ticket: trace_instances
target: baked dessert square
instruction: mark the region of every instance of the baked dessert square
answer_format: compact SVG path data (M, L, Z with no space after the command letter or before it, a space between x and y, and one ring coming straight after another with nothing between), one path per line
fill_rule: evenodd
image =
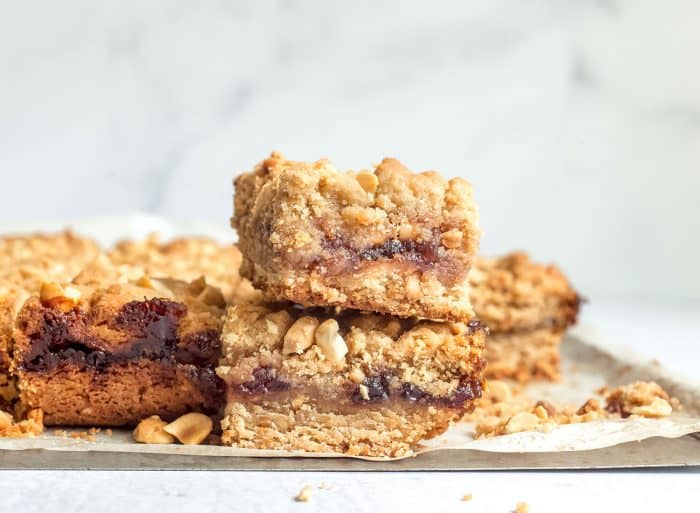
M18 315L14 333L13 367L17 376L21 403L28 409L42 409L46 425L107 426L132 425L153 414L169 420L193 410L216 415L222 405L224 387L214 372L220 349L220 330L224 301L221 292L208 286L202 279L189 283L171 280L142 277L136 284L126 283L111 285L61 285L54 282L43 283L39 296L33 296L25 302Z
M469 183L459 178L447 180L435 172L412 173L395 159L385 159L372 171L340 172L327 160L308 163L290 161L275 152L253 170L236 178L232 225L237 231L243 260L240 272L271 302L284 300L307 306L334 306L407 317L468 322L473 313L469 300L468 273L477 249L480 235L477 210Z
M498 258L478 258L470 273L471 289L471 300L477 317L489 327L490 333L487 345L487 376L493 378L511 378L524 382L534 378L553 380L559 379L560 343L568 326L576 322L581 300L563 273L555 265L545 265L534 262L525 253L515 252Z
M341 312L333 309L236 305L227 310L222 333L222 357L216 373L226 382L227 404L222 422L222 443L236 447L320 452L382 457L407 455L421 441L438 435L473 408L473 402L481 396L485 331L477 321L462 323L423 321L346 310Z

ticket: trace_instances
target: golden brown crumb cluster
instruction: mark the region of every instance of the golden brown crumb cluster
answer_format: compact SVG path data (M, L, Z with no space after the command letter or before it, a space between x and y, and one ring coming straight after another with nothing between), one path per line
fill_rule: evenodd
M525 253L517 252L493 259L479 257L470 273L471 299L477 317L488 325L491 333L487 356L489 363L487 374L489 378L510 378L525 382L533 378L555 380L559 378L559 345L568 326L575 323L579 308L580 298L561 271L553 265L543 265L532 261Z
M488 437L527 431L549 432L558 425L588 422L609 418L623 418L633 415L651 418L657 418L670 415L673 410L681 409L677 399L672 398L655 382L637 382L610 390L601 389L602 398L591 398L578 407L569 405L555 405L550 402L531 399L520 384L512 384L498 380L490 380L487 391L473 412L464 419L474 423L477 437Z
M232 223L238 232L243 260L241 273L271 301L287 300L307 306L334 306L372 311L407 317L414 316L438 320L468 321L473 313L470 305L467 275L479 242L478 215L469 184L461 179L444 180L437 172L412 173L395 159L386 159L372 171L338 172L327 159L309 163L289 161L276 153L250 172L236 178L235 210Z
M0 437L28 437L40 435L43 431L43 412L39 409L35 409L25 412L21 412L18 416L20 419L15 418L11 413L4 411L0 411Z

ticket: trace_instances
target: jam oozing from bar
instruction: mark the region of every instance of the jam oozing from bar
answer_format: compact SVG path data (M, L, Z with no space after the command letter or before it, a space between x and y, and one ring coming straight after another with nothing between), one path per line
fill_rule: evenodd
M214 368L220 347L219 334L214 330L206 330L190 334L181 339L178 334L179 321L187 314L187 307L180 303L158 298L141 301L136 301L125 304L109 324L110 328L125 334L128 341L115 347L106 347L103 341L91 333L90 326L96 322L88 313L78 310L63 312L54 308L40 307L41 320L34 331L28 333L29 325L24 321L19 327L31 341L29 350L24 356L21 366L24 370L35 372L50 372L65 362L84 368L102 369L111 364L118 364L145 359L167 364L191 364L197 366Z

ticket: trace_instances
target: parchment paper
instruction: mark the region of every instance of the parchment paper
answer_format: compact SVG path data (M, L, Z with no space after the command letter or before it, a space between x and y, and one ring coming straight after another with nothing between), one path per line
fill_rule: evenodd
M660 384L667 392L681 401L683 409L663 419L629 418L558 426L549 433L527 432L474 440L472 424L459 423L443 435L427 442L416 450L416 454L437 451L453 454L455 450L483 451L493 453L558 453L564 451L587 451L655 437L676 438L700 431L700 384L671 373L660 367L656 361L641 357L606 340L592 328L584 326L573 329L567 336L562 346L564 380L560 383L540 383L529 386L527 392L533 398L548 400L555 404L581 404L603 385L611 387L639 380L653 380ZM51 428L37 438L0 439L0 451L37 450L83 452L100 452L198 456L339 458L338 454L312 454L297 452L253 450L214 446L150 445L133 443L130 430L114 430L110 437L101 432L91 441L56 436ZM132 215L69 224L80 233L93 236L106 245L124 237L142 237L153 231L161 233L167 238L178 235L205 234L226 242L233 242L234 236L226 230L196 224L178 225L150 216ZM0 225L0 232L13 233L31 230L53 230L62 228L66 222L16 226Z

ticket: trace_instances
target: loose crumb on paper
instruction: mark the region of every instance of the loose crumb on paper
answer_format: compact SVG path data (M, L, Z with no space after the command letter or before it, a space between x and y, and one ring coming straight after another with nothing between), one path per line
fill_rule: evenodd
M516 505L515 510L514 508L513 513L529 513L529 505L525 502L518 502Z
M467 501L471 501L473 497L471 493L467 493L462 496L461 500L467 502Z
M671 397L655 382L636 382L610 390L606 386L597 391L603 399L591 398L579 407L569 405L555 405L546 401L535 401L526 395L522 386L497 380L491 380L487 394L479 402L474 412L466 416L464 420L474 422L477 438L490 437L527 431L549 432L559 425L580 423L613 418L626 418L630 416L657 418L668 416L675 410L680 410L681 406L677 399Z
M311 498L312 493L312 489L310 485L305 485L293 499L297 502L308 502Z

